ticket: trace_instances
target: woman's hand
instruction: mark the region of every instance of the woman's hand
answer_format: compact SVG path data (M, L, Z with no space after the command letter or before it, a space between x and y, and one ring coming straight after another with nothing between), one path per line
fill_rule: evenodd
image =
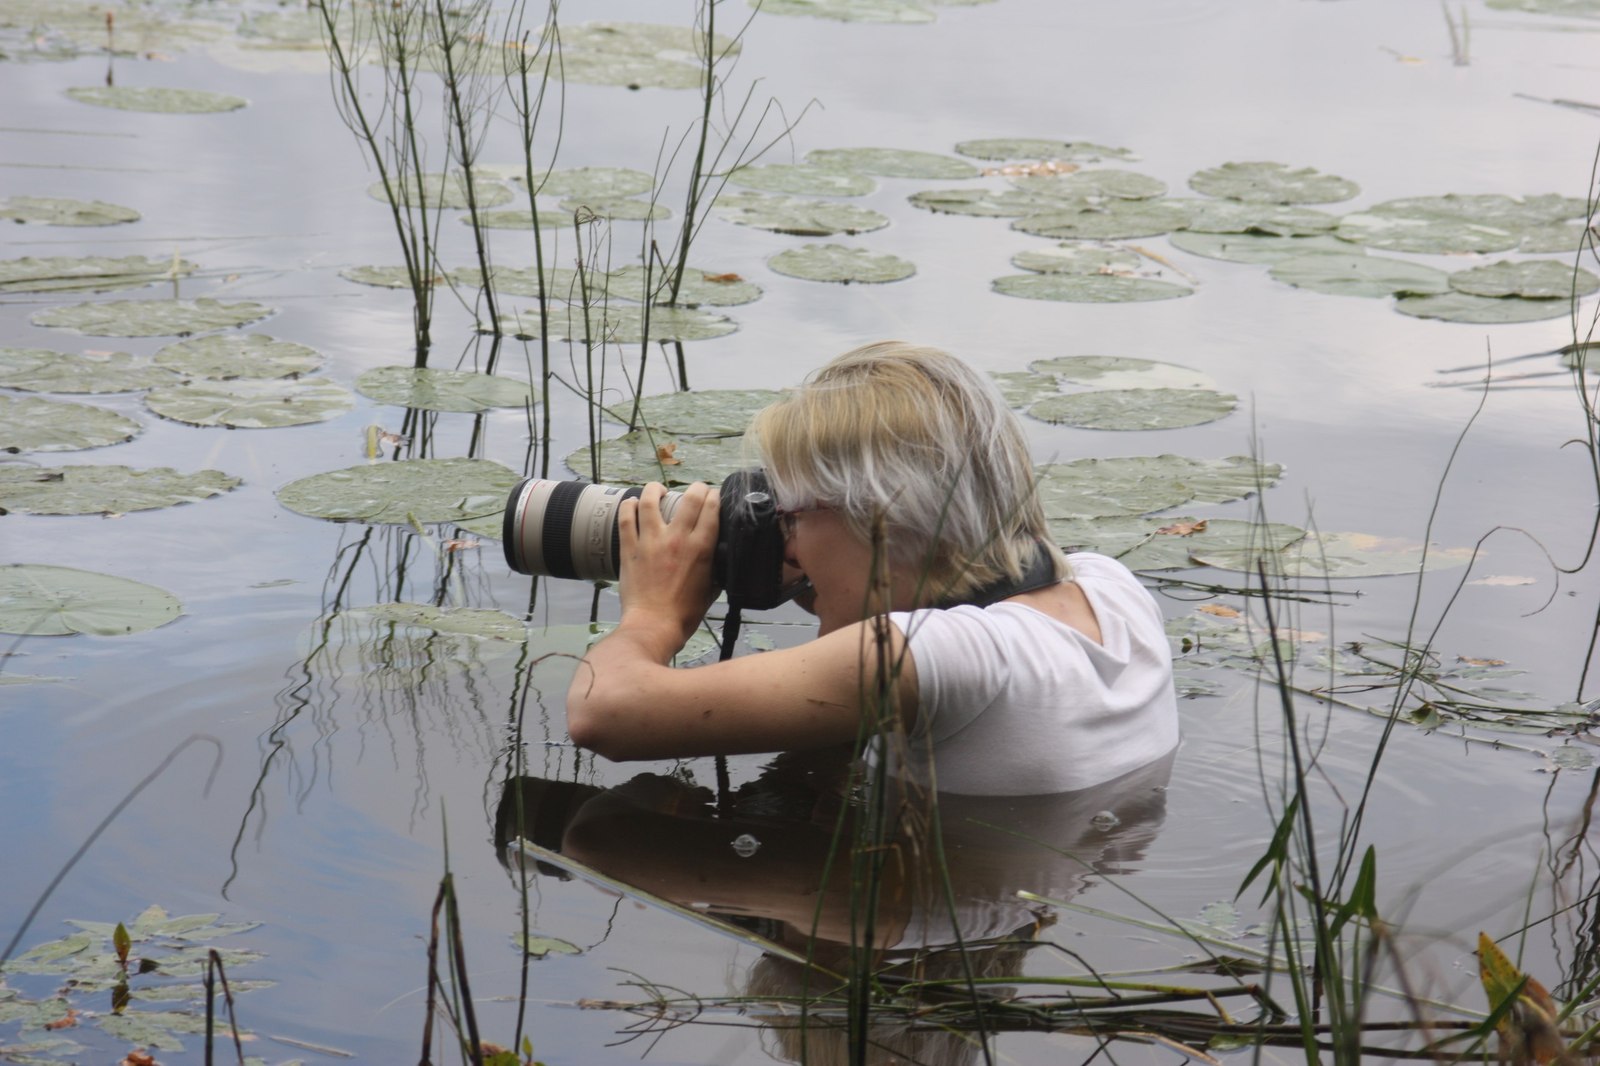
M650 483L639 498L623 501L618 512L620 560L619 591L623 609L619 628L627 628L645 642L655 660L664 663L677 653L699 626L717 593L711 577L720 516L719 492L701 482L687 487L669 523L662 517L661 502L666 490L660 483Z

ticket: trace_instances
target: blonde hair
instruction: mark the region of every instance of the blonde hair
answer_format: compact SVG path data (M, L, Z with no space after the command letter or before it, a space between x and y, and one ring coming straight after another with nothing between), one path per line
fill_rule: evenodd
M1020 579L1040 543L1052 554L1058 578L1070 575L1065 558L1052 543L1036 492L1034 471L1024 431L991 380L943 350L887 340L858 348L832 360L792 393L757 414L749 431L764 461L780 507L793 510L824 504L839 513L853 533L870 543L875 525L882 524L889 564L917 572L930 594L922 602L953 601L1005 576Z

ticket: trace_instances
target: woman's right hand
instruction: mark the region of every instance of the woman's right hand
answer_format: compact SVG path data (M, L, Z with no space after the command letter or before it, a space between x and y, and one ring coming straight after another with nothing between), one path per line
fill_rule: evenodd
M718 491L700 482L686 488L669 523L662 515L661 502L666 490L661 483L650 483L638 498L624 501L619 508L619 592L623 608L619 625L636 631L663 664L678 652L699 626L716 595L712 573L720 516Z

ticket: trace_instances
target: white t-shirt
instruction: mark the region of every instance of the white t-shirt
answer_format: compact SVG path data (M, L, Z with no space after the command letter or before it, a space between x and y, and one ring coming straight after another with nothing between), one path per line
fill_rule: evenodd
M923 765L930 750L933 757L933 784L939 791L975 795L1035 795L1084 789L1116 778L1168 754L1180 739L1170 649L1158 606L1130 571L1113 559L1092 552L1069 555L1075 580L1093 608L1101 633L1101 642L1031 607L1012 602L892 613L888 616L907 638L916 670L919 693L915 724L908 738L908 762Z

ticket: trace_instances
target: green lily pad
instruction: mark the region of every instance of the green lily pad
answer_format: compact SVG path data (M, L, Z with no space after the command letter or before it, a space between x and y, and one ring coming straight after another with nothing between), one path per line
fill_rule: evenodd
M1166 183L1150 176L1128 171L1108 169L1104 170L1082 170L1065 174L1024 175L1011 178L1012 184L1021 191L1062 199L1072 199L1088 197L1105 197L1117 199L1146 200L1162 196L1167 190Z
M1275 484L1283 469L1279 464L1260 463L1244 455L1217 459L1197 459L1171 455L1086 459L1046 465L1039 470L1038 491L1046 516L1052 520L1120 515L1142 515L1191 503L1223 503L1242 499Z
M346 388L326 378L300 379L238 379L225 381L201 380L153 389L145 395L146 406L162 417L194 425L252 429L285 427L327 421L353 409L353 397Z
M185 260L138 256L116 257L93 256L89 257L28 257L0 261L0 293L75 291L105 291L140 287L193 274L196 265Z
M1293 578L1324 578L1361 577L1416 573L1423 565L1423 546L1409 542L1360 533L1340 532L1314 532L1281 550L1224 549L1192 552L1191 556L1197 564L1233 571L1254 572L1259 562L1264 563L1269 574ZM1431 570L1465 565L1474 556L1471 548L1441 548L1434 546L1427 551L1426 567Z
M1205 389L1134 388L1130 389L1103 389L1045 398L1028 409L1028 414L1048 422L1102 430L1138 430L1182 428L1214 421L1232 412L1237 405L1237 397Z
M552 66L552 73L570 82L624 86L635 89L644 88L694 89L704 83L704 69L699 57L705 48L704 36L689 26L625 22L592 22L562 28L562 63ZM718 57L736 55L740 50L739 41L717 34L711 45L712 54Z
M526 383L494 375L464 371L403 366L388 366L367 370L356 379L355 387L362 394L380 402L422 410L475 413L497 408L522 408L536 401L536 390Z
M703 269L690 265L685 267L683 278L679 284L675 306L694 308L703 306L720 307L743 305L759 299L762 294L761 287L734 274ZM640 300L646 295L642 290L644 275L643 268L635 263L611 272L607 288L612 297ZM666 305L672 294L662 270L655 270L651 276L651 284L655 289L655 303Z
M1035 138L990 138L965 141L956 145L955 149L959 154L988 161L1041 160L1096 162L1106 158L1131 159L1133 154L1125 149L1107 147L1086 142L1073 142Z
M236 110L248 106L245 99L230 95L199 90L159 87L101 86L67 88L66 95L82 103L120 110L154 113L218 113Z
M95 354L63 352L45 349L0 348L0 387L36 392L89 394L137 391L176 381L176 376L171 370L138 360L126 352Z
M1501 262L1455 272L1449 275L1449 287L1459 292L1488 297L1514 296L1535 299L1556 299L1586 296L1600 290L1600 279L1588 271L1568 264L1549 260Z
M528 955L537 958L543 958L552 954L561 955L572 955L581 954L582 949L568 941L553 937L529 934L530 935L515 934L512 941Z
M992 286L995 291L1006 295L1030 299L1094 303L1134 302L1170 299L1190 295L1194 290L1186 286L1160 280L1105 274L1027 274L1006 276L994 280Z
M990 374L1009 407L1026 407L1036 400L1059 391L1059 383L1054 377L1029 371L997 371Z
M155 629L177 618L182 610L180 602L166 591L150 585L112 575L64 567L24 564L0 565L0 633L37 636L78 634L113 636Z
M507 494L520 476L498 463L482 459L455 458L451 459L415 459L362 465L302 478L278 490L277 498L283 506L302 515L339 521L361 521L374 524L457 523L503 511Z
M740 225L799 236L823 236L869 232L888 226L889 218L876 211L855 204L748 193L738 193L721 196L712 210L721 218Z
M547 331L553 338L636 345L645 339L645 311L642 307L614 305L590 307L588 315L577 305L552 304L547 319L541 320L537 310L502 311L496 326L500 333L523 339L535 339ZM649 310L649 339L653 341L676 340L686 341L711 339L734 333L738 327L733 320L713 312L699 309L657 306Z
M322 364L322 356L312 348L293 342L275 339L263 334L230 334L207 336L169 344L156 352L152 362L187 376L220 380L239 378L261 379L293 377L313 372Z
M1127 515L1113 515L1087 518L1050 519L1049 524L1051 536L1055 543L1067 551L1090 551L1116 558L1121 558L1157 536L1159 530L1180 523L1191 523L1194 519Z
M396 289L409 289L411 285L410 273L404 265L379 266L375 265L359 265L340 269L339 274L342 278L363 285ZM428 279L430 284L437 285L444 280L442 275L434 274Z
M504 612L492 609L439 607L429 604L392 602L355 609L347 614L370 618L381 624L421 628L439 633L521 643L527 639L528 631L524 622Z
M1148 540L1117 557L1131 569L1141 571L1183 569L1203 564L1193 562L1193 556L1223 552L1278 551L1296 543L1307 535L1306 529L1280 522L1263 524L1231 519L1208 519L1203 530L1184 535L1162 534L1159 529L1181 530L1191 523L1174 520L1166 520Z
M863 249L831 244L810 244L781 252L769 259L768 266L777 273L813 281L848 283L886 283L908 278L916 272L914 264L891 254L871 252Z
M1395 309L1403 314L1415 317L1474 324L1505 324L1544 320L1568 315L1571 310L1570 301L1562 299L1527 299L1516 297L1491 298L1451 291L1443 294L1423 296L1403 296L1396 300Z
M448 174L433 172L422 174L420 193L415 178L404 171L398 177L390 176L398 202L406 206L419 207L465 209L469 203L466 183L462 174L457 171ZM512 202L514 195L510 187L475 175L473 186L477 207L481 209L499 207ZM382 181L368 185L367 194L374 199L387 203L390 199Z
M1412 262L1377 256L1357 255L1314 254L1277 261L1269 271L1275 279L1297 287L1324 293L1355 296L1382 297L1401 293L1428 295L1450 291L1449 276L1445 271Z
M1019 217L1059 208L1059 200L1044 194L1019 189L958 188L920 191L907 198L912 205L934 212L979 217Z
M1026 216L1012 223L1012 228L1019 231L1059 239L1090 239L1107 240L1160 235L1186 226L1189 215L1180 205L1166 201L1113 199L1098 203L1084 202L1077 205Z
M1521 236L1513 230L1460 218L1417 218L1368 212L1343 216L1336 232L1340 239L1379 249L1421 254L1489 253L1510 250L1518 245Z
M16 513L59 515L118 514L169 507L202 500L234 489L241 480L212 469L185 474L168 467L140 469L118 465L84 465L49 468L7 464L0 466L0 508Z
M1487 0L1487 6L1492 9L1520 11L1539 14L1591 18L1600 18L1600 0Z
M34 325L68 329L88 335L117 337L178 336L244 326L275 313L272 307L249 301L228 303L208 298L194 300L147 300L86 303L47 308L35 313L30 320Z
M103 226L129 223L140 220L140 213L130 208L98 201L86 201L64 198L21 196L14 196L0 202L0 218L16 222L70 226Z
M478 224L487 229L505 229L531 232L533 227L532 215L526 208L516 209L480 211L477 217ZM576 223L573 215L568 212L538 211L538 223L542 232L565 229L570 230ZM461 216L460 221L464 224L473 224L471 216Z
M874 191L877 185L869 176L851 171L808 164L771 164L758 166L744 166L730 172L727 181L732 185L764 192L806 197L819 196L864 196Z
M1338 216L1307 207L1215 199L1181 201L1189 214L1187 229L1194 232L1235 234L1256 233L1287 237L1310 236L1332 232L1340 222Z
M1046 274L1091 275L1101 274L1114 275L1130 274L1145 265L1144 257L1135 252L1119 249L1069 243L1064 243L1054 248L1024 251L1012 257L1011 264L1020 269Z
M1213 389L1215 384L1210 376L1187 367L1140 358L1105 356L1067 356L1034 361L1028 369L1033 373L1063 383L1106 389L1158 388L1163 389Z
M813 17L849 22L892 23L908 24L927 23L935 20L935 15L924 7L906 0L760 0L759 9L763 14Z
M1531 254L1568 254L1576 252L1583 246L1588 230L1585 220L1569 220L1530 227L1522 230L1518 251Z
M1311 168L1291 168L1285 164L1270 162L1229 163L1195 173L1189 180L1190 187L1203 194L1246 202L1281 204L1329 203L1351 199L1361 191L1356 183L1340 177L1323 174Z
M637 169L595 166L550 171L546 176L535 170L536 192L540 195L586 198L613 198L634 196L650 192L654 185L651 175ZM521 180L524 176L524 169L519 164L512 172L501 175Z
M537 269L494 266L491 274L494 291L498 294L531 297L538 297L540 293L540 276ZM545 268L543 276L544 293L548 300L562 300L577 299L582 290L578 271L571 268ZM482 287L482 271L474 266L451 271L449 277L456 285L470 289ZM596 293L609 287L606 274L590 271L586 283ZM613 291L611 296L628 298L621 293Z
M929 152L882 148L814 149L805 156L806 163L888 178L909 178L931 180L949 180L979 176L979 169L964 160Z
M717 390L681 391L644 397L640 402L641 422L656 432L676 436L708 436L729 437L743 435L755 413L781 399L782 393L772 390L756 389L752 390ZM618 410L617 414L626 420L628 410Z
M599 481L612 484L641 484L658 481L672 486L702 481L715 485L750 463L742 437L713 437L679 439L665 433L648 433L642 430L599 442ZM567 456L565 462L570 470L582 477L592 477L591 449L586 445Z
M65 451L107 446L131 439L142 430L141 424L109 410L89 405L56 401L35 397L12 397L0 394L0 451Z
M1518 198L1499 194L1481 194L1475 195L1447 194L1438 196L1404 198L1382 202L1367 209L1370 213L1382 216L1426 220L1450 220L1476 223L1502 229L1519 230L1566 220L1584 218L1587 212L1587 202L1580 198L1546 194Z
M571 212L580 217L585 213L594 217L617 221L652 221L666 219L673 213L664 205L626 197L589 197L563 200L559 206L565 211Z
M1290 258L1312 254L1365 254L1359 246L1325 235L1298 237L1248 233L1238 234L1214 234L1189 231L1172 233L1169 239L1173 246L1191 254L1233 262L1267 264Z

